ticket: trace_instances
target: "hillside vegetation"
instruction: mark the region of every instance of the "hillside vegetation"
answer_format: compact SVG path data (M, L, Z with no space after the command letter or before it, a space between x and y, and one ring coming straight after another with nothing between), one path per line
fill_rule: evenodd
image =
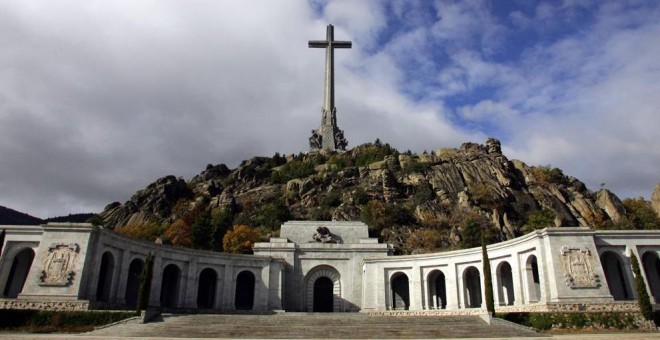
M566 175L560 169L549 166L529 166L519 160L509 160L502 154L499 141L489 138L485 144L465 143L459 148L443 148L430 153L414 154L408 151L403 153L379 141L358 146L344 153L312 153L287 156L255 157L244 161L234 170L223 164L211 165L189 181L173 176L163 177L138 192L126 203L111 203L93 221L124 234L139 238L189 247L222 251L224 235L235 225L250 226L242 232L231 233L231 237L247 237L248 231L262 239L277 235L281 223L288 220L361 220L367 224L371 235L394 245L397 253L408 254L478 246L482 230L490 243L511 239L533 230L550 226L583 226L597 228L653 229L660 227L657 216L645 200L622 201L606 189L593 192L577 179Z

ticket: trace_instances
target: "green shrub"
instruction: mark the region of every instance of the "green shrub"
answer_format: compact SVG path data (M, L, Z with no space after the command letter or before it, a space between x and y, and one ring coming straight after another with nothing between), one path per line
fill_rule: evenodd
M636 256L632 253L631 258L632 271L635 277L635 287L638 298L638 303L640 311L646 320L654 320L653 307L650 302L650 298L646 289L646 285L642 276L640 269L638 260Z
M0 310L0 329L22 330L30 332L56 332L81 331L90 330L94 327L108 324L135 316L135 312L82 311L48 311L26 310Z

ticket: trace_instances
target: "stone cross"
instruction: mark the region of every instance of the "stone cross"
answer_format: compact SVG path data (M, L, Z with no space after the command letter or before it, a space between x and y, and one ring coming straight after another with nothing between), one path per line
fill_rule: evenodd
M322 124L320 128L312 131L312 135L309 139L311 151L322 149L329 150L345 150L347 142L343 135L343 131L338 128L336 122L336 109L334 105L334 48L351 48L352 45L350 41L334 41L334 27L331 25L327 25L326 40L322 41L309 41L309 48L326 48L325 73L324 100L322 110Z

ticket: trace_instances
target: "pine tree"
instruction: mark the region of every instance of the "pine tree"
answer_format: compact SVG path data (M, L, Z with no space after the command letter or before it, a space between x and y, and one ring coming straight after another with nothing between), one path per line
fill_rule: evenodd
M642 276L640 268L639 263L636 256L633 253L631 256L631 261L633 273L635 277L635 285L640 311L646 320L654 320L654 313L646 287L646 285Z
M137 310L139 314L143 310L147 310L151 293L151 286L153 274L153 265L154 257L150 252L145 261L145 265L143 271L139 276L140 284L138 299Z
M485 293L485 297L487 310L490 315L495 316L494 298L492 282L492 278L490 264L483 232L481 236L482 257L484 277Z

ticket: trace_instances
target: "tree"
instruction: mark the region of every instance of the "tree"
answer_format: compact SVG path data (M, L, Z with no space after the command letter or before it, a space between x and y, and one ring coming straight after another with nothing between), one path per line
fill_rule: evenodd
M213 226L212 242L212 246L213 250L218 251L223 251L223 239L227 231L231 228L233 219L233 214L229 210L223 209L214 209L211 213L211 222Z
M536 230L555 226L554 221L556 214L552 210L546 209L541 209L543 210L531 212L527 217L527 221L523 227L523 231L526 233Z
M482 257L484 277L485 293L486 306L488 313L495 317L495 312L492 279L490 264L484 235L482 232L481 239Z
M234 225L231 230L227 231L223 239L223 247L225 252L232 253L250 253L255 242L259 240L260 236L259 232L246 225Z
M137 308L138 313L143 310L147 310L151 293L151 286L153 274L153 265L154 257L150 252L145 261L145 265L142 272L139 276L140 283Z
M193 248L202 249L208 250L212 248L212 239L213 227L211 223L211 214L207 211L202 211L195 219L191 227L191 244Z
M635 287L638 299L640 311L646 320L654 320L654 313L646 287L646 285L642 276L638 261L636 256L633 253L631 256L631 262L633 273L635 277Z
M623 199L622 202L626 210L626 218L632 225L633 229L646 230L651 230L660 229L660 219L649 203L642 198L632 199Z
M186 223L184 219L178 219L173 222L165 232L165 236L173 243L171 244L187 247L191 247L191 226Z

